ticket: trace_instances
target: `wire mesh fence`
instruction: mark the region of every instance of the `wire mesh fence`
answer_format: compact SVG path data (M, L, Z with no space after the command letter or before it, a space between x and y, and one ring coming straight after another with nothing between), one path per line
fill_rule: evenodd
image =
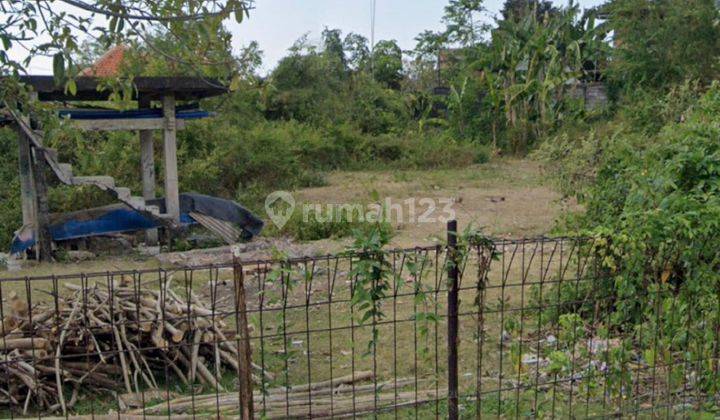
M666 347L659 322L623 327L614 321L618 304L612 272L606 268L591 239L548 238L528 240L462 241L458 244L371 253L359 251L310 258L243 261L225 265L0 280L0 373L0 416L4 417L41 417L85 415L115 418L188 418L253 416L257 418L390 417L396 418L461 417L500 418L532 416L569 418L638 415L674 416L713 411L717 395L718 363L720 320L717 313L707 313L705 335L689 335ZM680 300L665 293L653 317L671 318Z

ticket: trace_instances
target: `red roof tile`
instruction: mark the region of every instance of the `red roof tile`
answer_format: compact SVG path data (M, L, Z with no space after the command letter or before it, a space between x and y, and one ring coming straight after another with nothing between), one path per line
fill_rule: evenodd
M124 58L126 47L123 45L116 45L109 50L91 66L84 69L80 72L80 76L108 77L112 77L117 75Z

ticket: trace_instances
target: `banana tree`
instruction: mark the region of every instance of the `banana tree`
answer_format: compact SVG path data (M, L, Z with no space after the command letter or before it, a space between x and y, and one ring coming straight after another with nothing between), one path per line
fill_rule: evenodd
M579 8L572 2L568 7L553 14L540 17L535 13L529 13L521 19L500 21L492 37L493 60L485 70L486 87L491 101L496 97L501 98L502 105L492 104L493 111L504 107L506 123L513 133L512 145L517 153L525 149L531 135L542 136L553 126L567 86L583 74L583 63L598 55L597 49L602 42L591 18L578 19ZM502 90L497 96L493 89L497 86Z
M497 143L497 127L498 119L500 118L503 104L502 90L502 86L494 73L488 69L486 69L481 73L481 77L484 83L487 95L486 98L490 102L492 109L491 129L492 131L492 147L494 152L498 150Z
M465 136L465 123L466 117L464 104L467 88L468 79L464 78L459 88L455 86L451 86L450 94L447 99L448 110L455 120L458 127L458 132L462 138Z

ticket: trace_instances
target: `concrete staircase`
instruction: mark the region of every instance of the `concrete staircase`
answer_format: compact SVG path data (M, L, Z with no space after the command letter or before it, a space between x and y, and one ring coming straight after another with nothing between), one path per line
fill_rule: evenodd
M158 206L148 204L142 196L132 196L130 188L117 186L114 178L110 176L75 176L71 164L59 162L57 150L44 147L44 140L42 131L32 129L28 123L28 119L20 115L15 111L10 111L22 131L29 139L32 147L36 153L42 155L55 176L64 184L74 186L93 186L109 193L118 200L131 208L171 229L175 229L179 227L170 215L161 212Z

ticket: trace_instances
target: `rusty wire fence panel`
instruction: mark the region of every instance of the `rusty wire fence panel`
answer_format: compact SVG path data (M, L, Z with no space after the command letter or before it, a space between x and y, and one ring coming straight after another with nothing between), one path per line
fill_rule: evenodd
M456 341L448 340L448 254L444 246L386 251L369 264L367 255L352 253L300 259L245 262L233 265L1 280L0 285L0 358L0 417L95 415L171 418L238 417L240 408L248 405L240 389L244 342L251 347L252 408L256 418L359 416L390 418L446 418L452 407L448 407L448 348ZM679 416L713 410L718 391L698 385L699 375L718 375L718 358L694 359L681 352L670 354L659 362L649 360L648 347L657 353L658 341L641 344L636 328L625 330L613 324L613 277L601 267L590 240L559 238L492 242L465 247L459 255L457 365L459 413L462 418L649 416ZM237 298L239 284L243 285L250 340L242 340ZM720 332L718 314L708 314L707 328ZM372 274L369 282L363 282L363 272ZM690 339L683 346L700 345Z

